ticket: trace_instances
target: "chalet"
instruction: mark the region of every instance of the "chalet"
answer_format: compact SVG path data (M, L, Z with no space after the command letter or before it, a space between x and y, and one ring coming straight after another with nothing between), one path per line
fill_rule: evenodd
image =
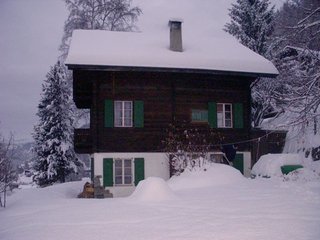
M103 186L111 191L115 197L129 195L140 180L152 176L156 176L168 179L170 175L168 160L161 143L165 136L165 131L170 124L184 122L189 128L213 129L223 136L223 143L238 143L235 165L246 175L250 175L250 169L258 151L248 140L264 136L265 132L251 129L250 118L250 103L251 99L250 84L259 77L275 77L279 73L272 63L240 44L221 30L222 26L210 30L203 25L203 19L188 18L190 12L179 11L178 16L184 19L167 17L175 13L169 10L165 14L155 18L158 22L147 21L141 32L116 32L96 30L74 30L68 57L66 63L69 69L73 71L74 101L79 109L90 109L90 129L75 129L75 148L77 152L91 154L93 175L102 177ZM219 149L213 149L211 153L213 158L221 153Z

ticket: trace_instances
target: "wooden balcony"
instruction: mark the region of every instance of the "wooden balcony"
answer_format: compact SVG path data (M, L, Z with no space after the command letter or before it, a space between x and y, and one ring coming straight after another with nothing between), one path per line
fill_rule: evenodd
M93 144L91 132L91 129L75 129L74 132L74 144L75 152L81 154L89 154L93 152Z

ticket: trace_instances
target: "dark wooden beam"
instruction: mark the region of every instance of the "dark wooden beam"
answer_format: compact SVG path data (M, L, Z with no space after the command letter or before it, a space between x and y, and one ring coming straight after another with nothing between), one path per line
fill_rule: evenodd
M178 73L187 73L210 74L215 75L234 76L254 77L255 78L260 77L275 78L279 74L262 73L256 72L245 72L233 71L213 70L185 68L173 68L151 67L144 67L122 66L111 66L89 65L84 65L66 64L69 70L83 70L96 71L125 72L155 72Z

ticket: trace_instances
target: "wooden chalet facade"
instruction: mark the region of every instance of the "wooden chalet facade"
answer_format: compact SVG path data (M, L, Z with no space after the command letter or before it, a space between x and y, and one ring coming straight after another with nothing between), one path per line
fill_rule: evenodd
M163 150L163 141L166 136L166 131L171 124L183 124L188 128L196 128L205 133L209 128L222 136L221 141L212 140L211 145L237 143L237 155L235 161L235 167L248 176L253 161L257 155L253 156L254 146L249 140L255 136L262 137L262 132L252 131L250 118L251 106L251 95L250 84L259 76L272 77L277 75L276 70L262 72L252 71L243 71L194 67L177 67L173 64L168 66L160 65L137 64L134 60L128 64L119 65L110 58L111 63L87 62L85 53L83 60L74 57L82 46L72 49L72 44L78 45L72 41L67 67L73 72L74 101L79 109L90 109L90 129L75 129L75 148L78 153L86 153L91 154L93 175L102 177L103 185L111 191L115 197L129 195L140 180L150 176L156 176L166 179L170 178L170 169L166 154ZM221 148L212 146L211 156L221 153ZM77 33L75 38L82 39L81 34L90 35L90 31ZM89 54L95 55L94 51L90 50ZM164 51L172 52L170 50L164 47ZM134 37L134 33L128 35ZM179 52L174 54L184 54ZM256 152L261 150L256 148Z
M204 73L162 72L152 72L151 70L143 72L137 71L105 71L79 70L73 69L74 85L74 98L77 108L90 108L90 129L75 129L75 146L77 153L114 152L123 152L123 148L128 152L161 152L163 148L161 143L170 124L177 123L185 124L191 128L206 129L210 127L215 129L221 134L225 136L225 142L239 142L250 138L250 83L255 79L251 77L220 75ZM115 101L126 101L131 103L132 121L128 126L115 126ZM230 105L230 126L218 127L217 108L221 104ZM205 112L205 119L191 119L196 111ZM249 146L242 145L241 150L249 150Z

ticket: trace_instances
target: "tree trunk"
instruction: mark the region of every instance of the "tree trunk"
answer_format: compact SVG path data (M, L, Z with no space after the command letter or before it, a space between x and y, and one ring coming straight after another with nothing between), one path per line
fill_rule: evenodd
M7 184L8 180L8 176L6 173L5 177L5 181L4 192L4 197L3 206L5 209L6 205L6 200L7 188L8 182Z

